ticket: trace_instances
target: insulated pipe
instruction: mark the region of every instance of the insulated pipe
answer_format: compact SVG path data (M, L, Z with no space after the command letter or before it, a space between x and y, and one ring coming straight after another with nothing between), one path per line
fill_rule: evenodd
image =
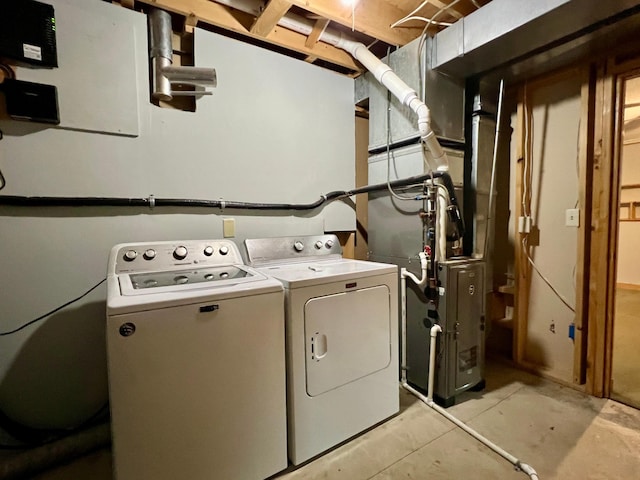
M406 315L406 278L411 276L405 275L406 269L401 269L401 297L404 301L401 311L402 338L401 345L402 350L401 357L403 360L401 380L401 386L431 408L440 414L501 456L527 475L533 480L539 480L539 476L533 467L521 461L449 413L433 401L433 390L435 370L435 346L437 334L442 331L440 325L434 325L430 331L430 349L429 372L429 379L427 396L425 396L407 383L406 374L406 324L407 320Z

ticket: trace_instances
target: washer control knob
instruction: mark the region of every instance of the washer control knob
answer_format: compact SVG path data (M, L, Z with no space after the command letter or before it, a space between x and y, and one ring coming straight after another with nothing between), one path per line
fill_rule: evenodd
M204 255L209 256L211 256L214 252L214 248L211 246L206 246L204 249Z
M294 245L294 249L299 252L300 252L304 249L304 245L301 241L297 240L299 241L295 241Z
M335 242L331 239L330 239L326 241L325 245L327 249L331 249L333 247L334 243Z
M219 248L219 253L222 255L227 255L229 252L229 247L225 245L224 245Z
M148 249L144 252L143 257L147 260L151 260L155 258L156 256L156 251L153 249Z
M124 260L129 262L134 260L137 256L137 252L134 250L129 250L125 252L124 256Z
M322 248L323 244L324 243L320 240L319 240L314 244L316 245L314 245L317 250L318 248L318 250Z
M187 248L184 246L179 246L177 247L176 247L173 253L174 258L178 260L182 260L183 259L187 256L188 252Z

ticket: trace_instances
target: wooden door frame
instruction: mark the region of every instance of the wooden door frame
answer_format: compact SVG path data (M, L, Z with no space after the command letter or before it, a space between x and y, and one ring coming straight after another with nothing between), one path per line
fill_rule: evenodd
M611 392L611 377L613 346L613 320L615 312L615 298L619 217L619 202L621 135L623 108L624 83L626 79L640 75L640 56L620 55L599 63L596 68L593 140L591 227L588 326L586 384L586 391L596 396L609 397Z

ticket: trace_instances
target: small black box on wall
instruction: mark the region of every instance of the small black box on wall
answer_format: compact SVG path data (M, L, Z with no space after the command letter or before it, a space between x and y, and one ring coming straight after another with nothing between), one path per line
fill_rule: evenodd
M57 95L57 88L52 85L41 84L11 79L6 79L0 86L0 91L4 93L6 101L7 112L12 119L55 124L60 124Z

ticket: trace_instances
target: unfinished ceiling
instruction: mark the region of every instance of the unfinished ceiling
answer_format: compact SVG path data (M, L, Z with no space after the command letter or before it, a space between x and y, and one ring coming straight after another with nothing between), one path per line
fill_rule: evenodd
M348 74L357 75L364 69L345 51L318 41L322 32L328 28L342 32L363 43L372 46L372 51L379 56L384 56L389 47L404 45L419 36L428 24L428 34L433 34L491 1L485 0L256 0L118 0L123 6L143 10L151 6L162 8L183 18L184 28L188 30L194 26L213 29L253 43L258 43L312 63ZM285 16L295 16L306 20L312 27L309 35L303 35L278 25ZM398 24L405 17L412 18Z

